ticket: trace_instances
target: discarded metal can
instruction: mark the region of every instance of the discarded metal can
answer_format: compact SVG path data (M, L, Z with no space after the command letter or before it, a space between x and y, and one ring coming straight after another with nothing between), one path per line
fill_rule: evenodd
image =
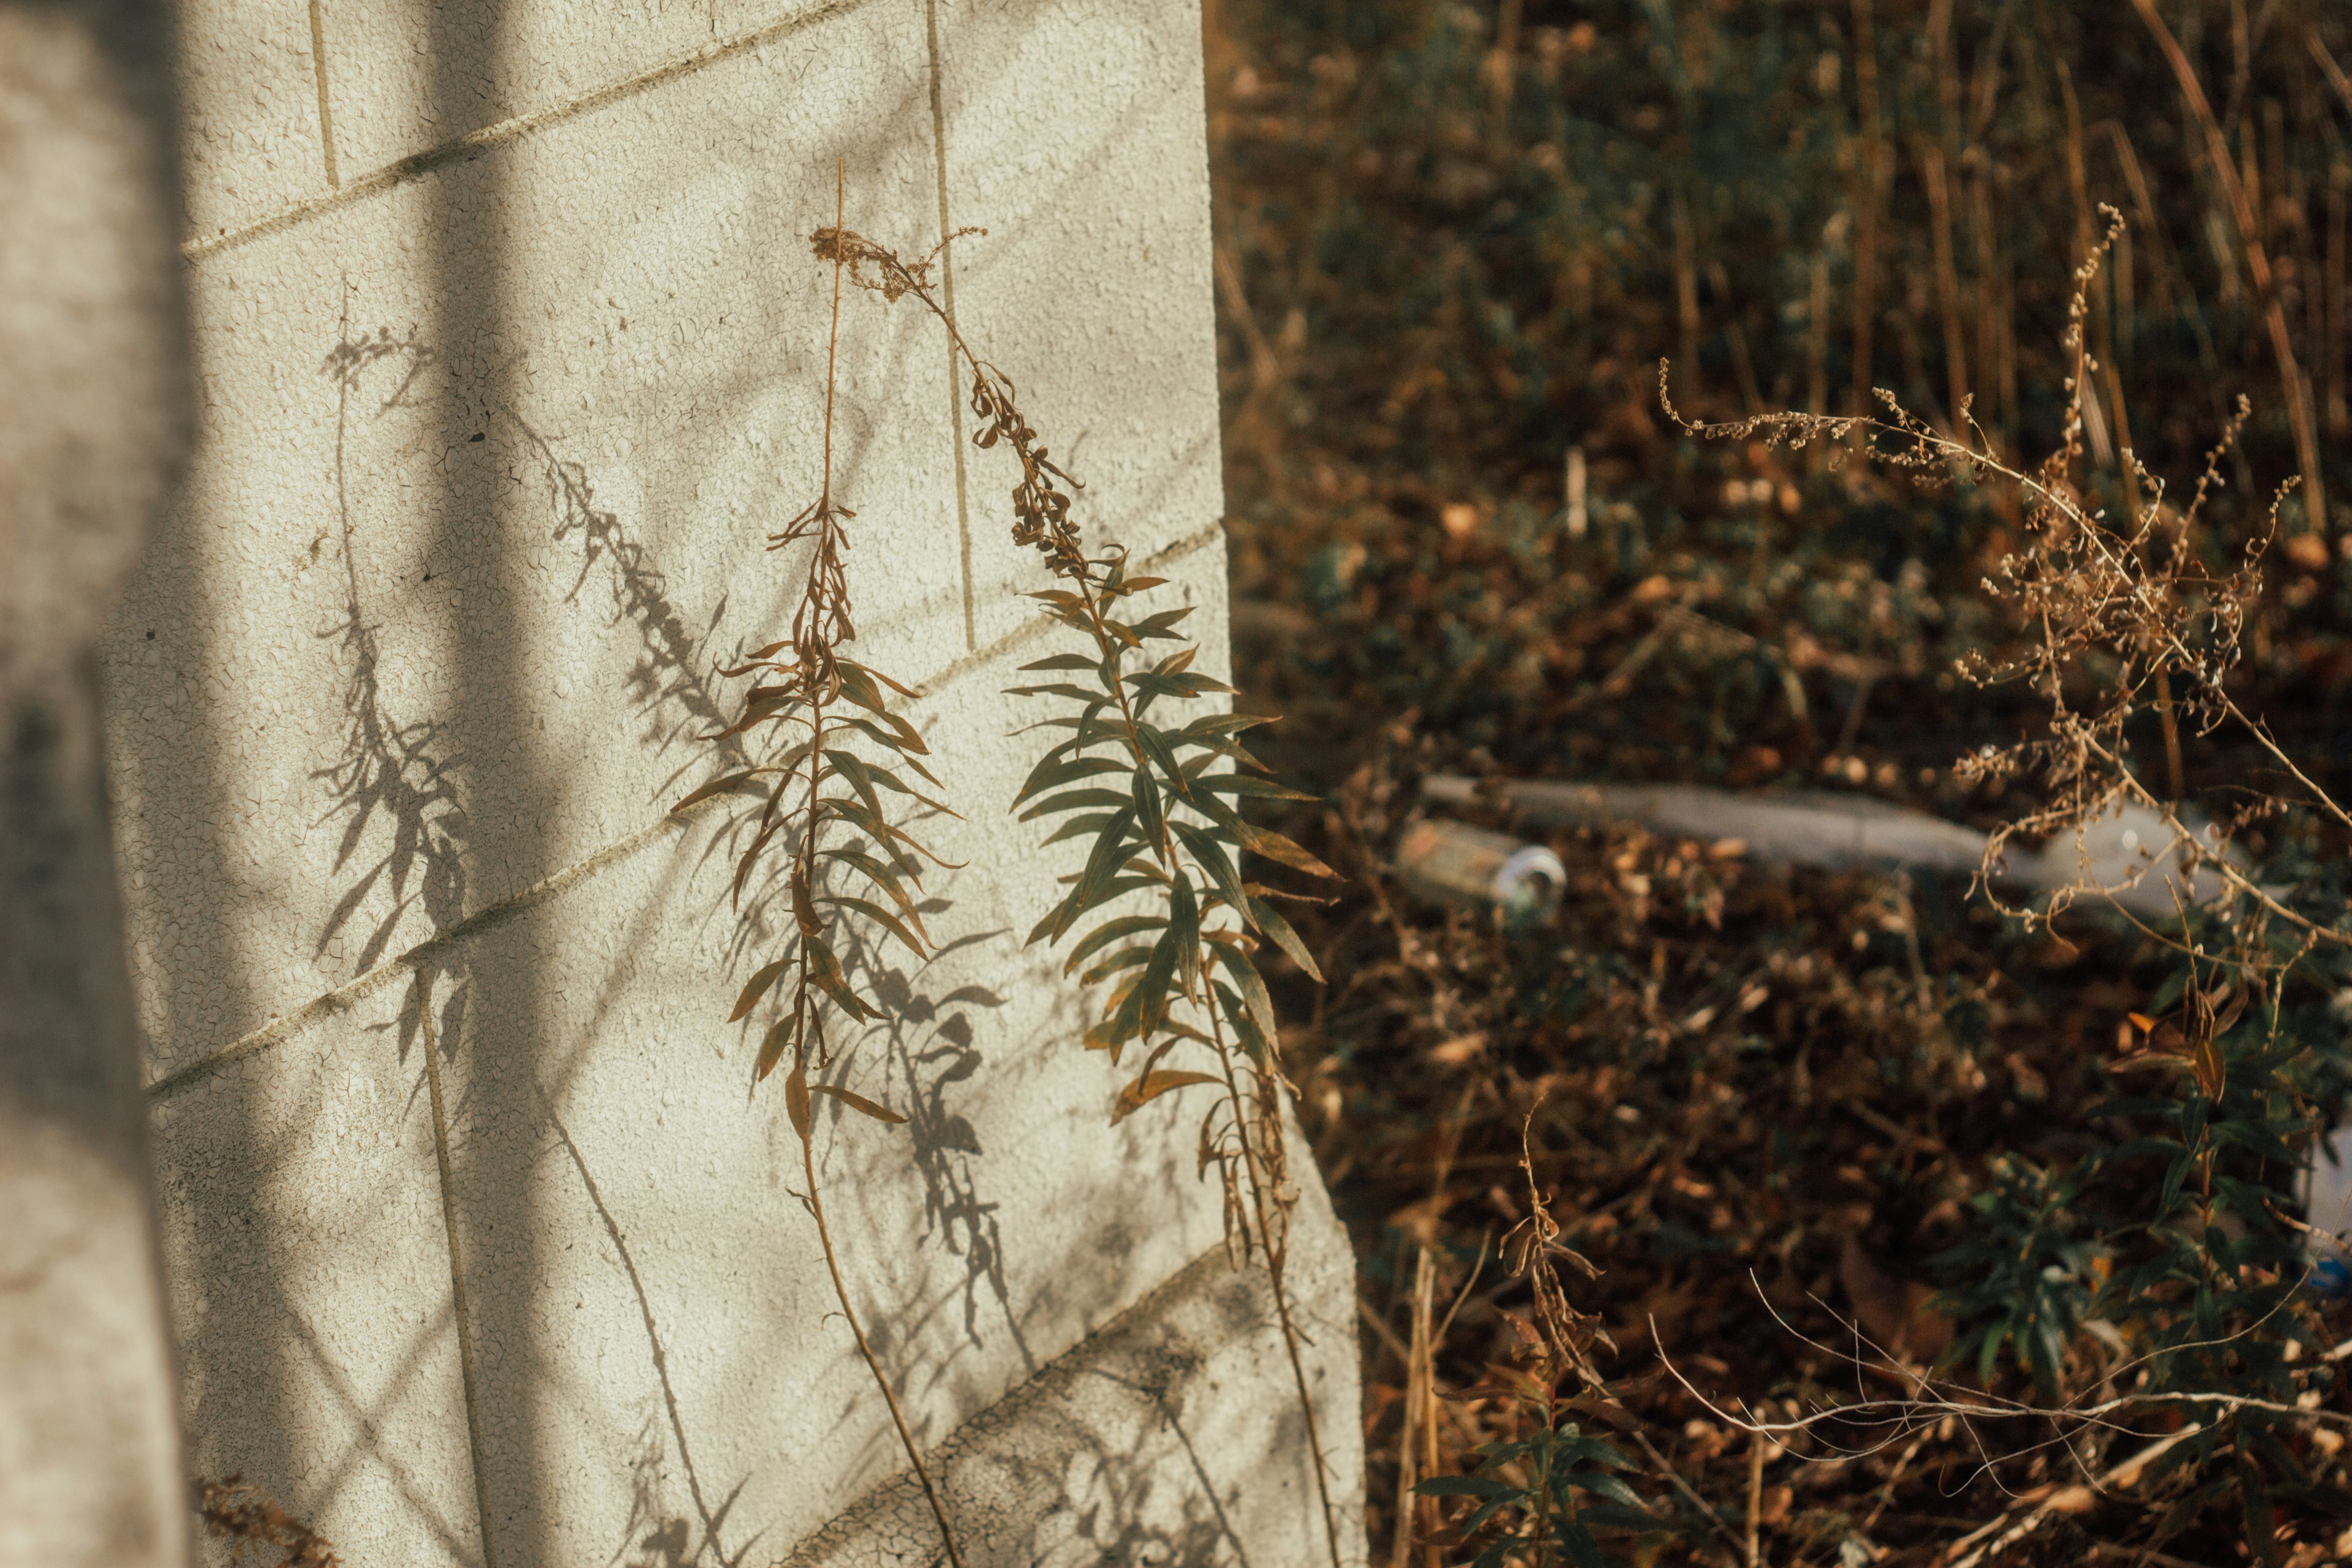
M1547 922L1559 905L1566 879L1563 864L1550 848L1452 820L1425 818L1410 826L1397 844L1392 865L1401 884L1418 896L1442 904L1493 911L1507 929L1523 929Z

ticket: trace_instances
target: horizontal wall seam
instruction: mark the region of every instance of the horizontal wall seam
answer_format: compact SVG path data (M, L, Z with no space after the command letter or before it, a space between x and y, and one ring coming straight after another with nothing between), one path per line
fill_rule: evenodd
M683 831L689 821L718 808L724 796L713 796L681 813L670 813L629 836L470 916L362 975L152 1083L145 1090L152 1102L166 1100L217 1070L294 1038L313 1026L341 1015L469 939L502 926L523 912L562 895L660 837ZM984 648L951 663L916 686L919 700L929 698L1006 654L1048 635L1055 624L1041 615L995 639ZM1181 561L1220 536L1221 521L1167 545L1140 563L1149 570Z
M375 170L326 194L297 201L245 226L190 238L179 248L189 261L226 251L421 177L450 163L465 161L542 129L641 94L708 66L861 7L867 0L826 0L824 4L673 58L639 74L614 82L566 101L502 121Z
M348 983L148 1086L150 1100L166 1100L214 1071L292 1038L314 1024L341 1015L391 984L408 975L471 936L498 928L523 911L551 900L661 836L682 830L687 813L665 817L561 872L555 873L483 910Z

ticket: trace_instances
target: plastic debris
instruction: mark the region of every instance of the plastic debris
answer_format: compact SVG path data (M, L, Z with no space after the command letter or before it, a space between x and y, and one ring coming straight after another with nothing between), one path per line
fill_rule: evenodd
M1759 861L1837 869L1863 865L1973 874L1983 865L1988 836L1929 814L1866 797L1811 791L1752 794L1698 785L1477 780L1442 773L1424 780L1423 798L1443 805L1502 804L1521 820L1549 826L1592 826L1619 822L1638 824L1658 832L1709 841L1739 840ZM1999 880L2045 893L2074 886L2144 920L2173 918L2181 905L2207 902L2225 890L2224 879L2209 867L2183 869L2176 831L2157 812L2128 804L2105 816L2087 820L2037 849L2011 848L1997 870ZM2209 851L2219 853L2218 834L2183 809L2182 821L2207 837Z
M2352 1237L2352 1126L2340 1126L2310 1149L2300 1182L2306 1223L2311 1228L2306 1246L2312 1268L2305 1285L2324 1296L2340 1296L2352 1289L2352 1251L2347 1250L2347 1237Z
M1399 880L1410 892L1440 904L1494 911L1507 929L1525 929L1544 923L1557 909L1567 879L1564 866L1550 848L1452 820L1426 817L1411 825L1399 840L1392 862Z

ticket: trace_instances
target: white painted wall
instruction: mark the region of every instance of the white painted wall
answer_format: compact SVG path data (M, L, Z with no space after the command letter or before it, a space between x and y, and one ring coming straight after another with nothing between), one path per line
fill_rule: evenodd
M731 699L712 667L777 634L796 584L763 537L814 494L829 278L806 253L846 159L851 226L913 250L974 223L953 254L959 319L1022 385L1028 414L1084 478L1087 528L1150 558L1222 666L1224 582L1197 9L1152 0L183 0L189 272L203 426L192 479L106 643L110 741L194 1463L263 1484L362 1564L567 1564L922 1559L890 1511L902 1457L832 1303L778 1094L748 1092L753 1032L720 1022L751 967L724 895L736 823L723 802L675 819L665 808L714 769L704 733ZM937 824L940 959L877 981L900 1019L856 1045L848 1081L911 1114L910 1128L829 1124L820 1144L854 1289L925 1445L950 1444L950 1492L987 1523L975 1561L1316 1561L1313 1492L1262 1289L1219 1263L1216 1195L1192 1171L1192 1105L1174 1096L1110 1131L1108 1065L1078 1048L1079 999L1024 936L1076 860L1003 815L1032 752L1001 689L1048 640L1018 589L1041 585L1034 556L1011 545L1002 455L968 450L938 325L860 295L845 311L837 492L858 511L859 656L926 693L912 710L966 822ZM1343 1497L1361 1489L1346 1245L1317 1189L1301 1209L1298 1260Z

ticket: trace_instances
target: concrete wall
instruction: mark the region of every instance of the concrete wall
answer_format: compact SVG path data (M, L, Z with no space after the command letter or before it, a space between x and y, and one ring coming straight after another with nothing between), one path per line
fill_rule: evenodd
M763 538L814 493L829 279L806 256L846 159L851 226L914 249L966 223L993 230L953 254L960 319L1022 384L1030 415L1087 481L1084 517L1174 579L1160 602L1200 602L1205 667L1223 666L1223 563L1197 10L1138 0L183 0L189 274L203 429L192 477L104 648L110 741L194 1464L261 1483L366 1565L924 1561L930 1542L893 1513L903 1458L832 1303L778 1094L748 1092L754 1034L719 1022L751 966L724 894L739 825L727 804L665 815L714 764L704 733L730 700L712 666L774 634L796 588ZM1040 582L1010 539L1001 455L969 451L937 324L859 295L845 316L837 492L858 511L859 655L925 692L910 711L967 821L929 826L959 873L933 878L941 956L874 978L898 1016L852 1050L847 1081L912 1116L906 1129L825 1119L819 1148L854 1291L922 1442L937 1447L987 1562L1316 1561L1314 1492L1262 1285L1224 1268L1215 1197L1191 1168L1192 1104L1176 1096L1109 1130L1110 1069L1078 1048L1079 1000L1024 936L1076 862L1003 816L1030 750L1000 689L1049 641L1016 590ZM1318 1188L1301 1207L1297 1261L1341 1496L1360 1490L1351 1289L1344 1242Z

